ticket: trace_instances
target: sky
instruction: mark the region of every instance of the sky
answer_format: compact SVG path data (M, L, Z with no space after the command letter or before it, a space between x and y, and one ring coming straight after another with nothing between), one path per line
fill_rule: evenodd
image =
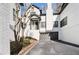
M33 3L33 5L35 5L39 7L41 9L45 6L47 6L47 3Z
M46 8L47 4L48 3L33 3L31 4L35 5L41 9L43 14L47 13L46 12L44 9L45 6ZM24 15L24 14L27 9L27 7L30 3L26 3L27 6L22 6L21 5L21 10L22 14L20 15ZM57 6L57 4L55 3L53 3L52 6L53 11L56 12Z
M41 9L45 6L47 6L47 3L33 3L31 4L35 5ZM25 10L28 8L26 7L21 6L21 11L23 16Z

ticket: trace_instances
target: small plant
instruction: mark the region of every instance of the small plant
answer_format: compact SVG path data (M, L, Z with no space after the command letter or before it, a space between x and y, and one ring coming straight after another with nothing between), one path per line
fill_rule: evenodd
M33 38L29 37L24 37L26 38L21 37L20 42L23 47L28 46L30 44L30 40Z
M30 40L29 39L25 39L24 41L23 39L23 47L28 46L30 44Z

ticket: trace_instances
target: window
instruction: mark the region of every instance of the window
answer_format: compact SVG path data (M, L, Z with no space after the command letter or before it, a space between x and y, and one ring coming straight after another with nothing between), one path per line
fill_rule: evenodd
M33 30L38 30L39 28L39 22L37 21L31 21L30 24L30 29Z
M65 17L62 21L61 19L60 26L61 27L62 27L66 25L67 25L67 17Z
M41 22L41 28L45 28L45 22Z
M53 28L54 27L58 27L58 21L56 21L55 20Z
M33 15L37 13L36 12L32 12L29 14Z

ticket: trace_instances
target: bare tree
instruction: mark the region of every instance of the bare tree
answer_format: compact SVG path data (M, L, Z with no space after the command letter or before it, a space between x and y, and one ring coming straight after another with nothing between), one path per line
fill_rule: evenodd
M19 35L22 28L22 39L21 39L23 41L24 38L24 33L27 26L27 24L29 20L26 22L26 18L30 12L30 11L28 12L26 11L24 16L20 18L18 17L18 12L19 12L19 10L16 10L16 17L17 19L15 20L15 22L16 24L13 25L10 24L10 27L13 31L14 32L15 41L16 41L17 44L20 39ZM16 9L18 9L17 7ZM26 13L27 12L27 14ZM16 20L18 20L16 21ZM17 29L18 28L18 29Z
M20 27L21 19L19 19L17 23L13 25L9 24L11 25L9 25L11 30L14 32L15 42L18 43L19 38L18 40L18 35L20 32ZM19 29L17 31L17 25L19 25Z
M26 18L27 18L29 13L31 12L29 10L26 15L26 11L25 14L22 18L24 18L22 20L24 21L21 21L21 25L22 31L22 37L24 40L24 33L27 26L27 24L30 19L29 20L28 19L26 23Z

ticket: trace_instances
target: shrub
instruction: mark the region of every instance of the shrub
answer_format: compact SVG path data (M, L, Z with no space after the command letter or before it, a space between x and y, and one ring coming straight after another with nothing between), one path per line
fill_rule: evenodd
M10 50L11 52L10 53L11 55L18 54L22 48L23 47L28 46L30 44L30 40L33 38L29 37L24 37L26 38L21 37L19 42L16 43L16 41L11 41L10 44Z
M23 47L28 46L30 44L30 40L29 39L25 39L24 41L23 39Z
M15 41L11 41L13 42L10 42L10 50L11 52L10 53L11 55L18 54L21 49L22 49L22 46L19 41L17 44Z
M24 39L22 38L21 37L20 43L21 43L23 47L28 46L30 44L30 40L33 38L29 37L25 37ZM23 41L21 40L23 39Z

